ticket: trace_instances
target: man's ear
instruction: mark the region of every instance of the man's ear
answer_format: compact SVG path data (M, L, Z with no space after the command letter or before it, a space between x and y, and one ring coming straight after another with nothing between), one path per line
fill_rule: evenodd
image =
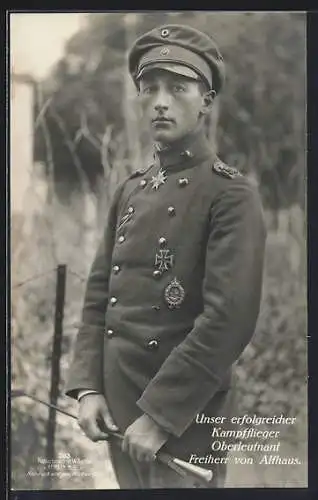
M204 93L203 96L203 103L202 112L204 113L208 113L211 111L216 93L213 89L209 91Z

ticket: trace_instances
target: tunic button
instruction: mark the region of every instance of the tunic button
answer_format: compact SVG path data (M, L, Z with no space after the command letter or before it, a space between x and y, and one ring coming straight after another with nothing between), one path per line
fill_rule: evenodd
M157 340L153 339L149 341L147 345L148 349L153 350L157 349L159 344Z
M189 180L186 178L181 178L180 180L179 178L179 182L178 180L180 186L183 187L189 184Z
M168 207L168 213L170 216L174 216L175 214L175 208L173 206L169 206L171 207Z
M191 151L187 150L185 150L184 153L185 156L189 158L193 157L193 153L192 155Z
M111 297L110 301L111 305L115 305L116 304L118 299L115 297Z
M134 213L134 209L131 205L129 208L128 206L128 213L130 214Z
M166 244L167 243L166 238L162 237L159 238L159 243L160 247L164 247Z
M155 270L154 272L153 270L153 275L155 278L159 278L161 275L161 271L157 270Z
M107 335L108 337L112 337L114 335L114 331L112 329L108 329L107 331Z
M162 37L164 38L168 37L170 32L169 31L168 29L162 29L161 34Z
M140 186L143 187L145 187L147 184L147 180L146 179L142 179L140 182Z
M113 268L114 273L117 274L118 274L119 270L120 272L120 267L118 265L114 265Z
M125 238L122 234L118 239L119 244L120 243L123 243L125 240Z

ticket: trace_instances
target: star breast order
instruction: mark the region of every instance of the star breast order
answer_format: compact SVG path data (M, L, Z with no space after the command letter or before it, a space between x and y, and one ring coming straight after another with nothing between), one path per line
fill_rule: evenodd
M164 184L166 182L167 178L166 173L164 170L160 169L157 175L152 177L151 181L150 181L152 185L152 189L158 190L160 186Z

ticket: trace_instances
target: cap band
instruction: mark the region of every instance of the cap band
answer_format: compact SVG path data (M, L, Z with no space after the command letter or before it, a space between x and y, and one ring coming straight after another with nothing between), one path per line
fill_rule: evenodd
M144 68L155 63L171 63L183 65L193 70L207 82L210 88L212 88L212 73L208 64L202 58L192 51L176 45L166 45L153 48L142 56L139 63L136 79L139 79L143 73Z

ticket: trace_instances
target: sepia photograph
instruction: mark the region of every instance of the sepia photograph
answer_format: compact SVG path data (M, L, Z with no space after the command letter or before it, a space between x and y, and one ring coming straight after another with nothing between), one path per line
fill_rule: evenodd
M157 11L71 12L9 12L7 16L9 48L10 220L11 297L10 490L145 490L149 489L308 488L308 425L306 187L306 11Z

